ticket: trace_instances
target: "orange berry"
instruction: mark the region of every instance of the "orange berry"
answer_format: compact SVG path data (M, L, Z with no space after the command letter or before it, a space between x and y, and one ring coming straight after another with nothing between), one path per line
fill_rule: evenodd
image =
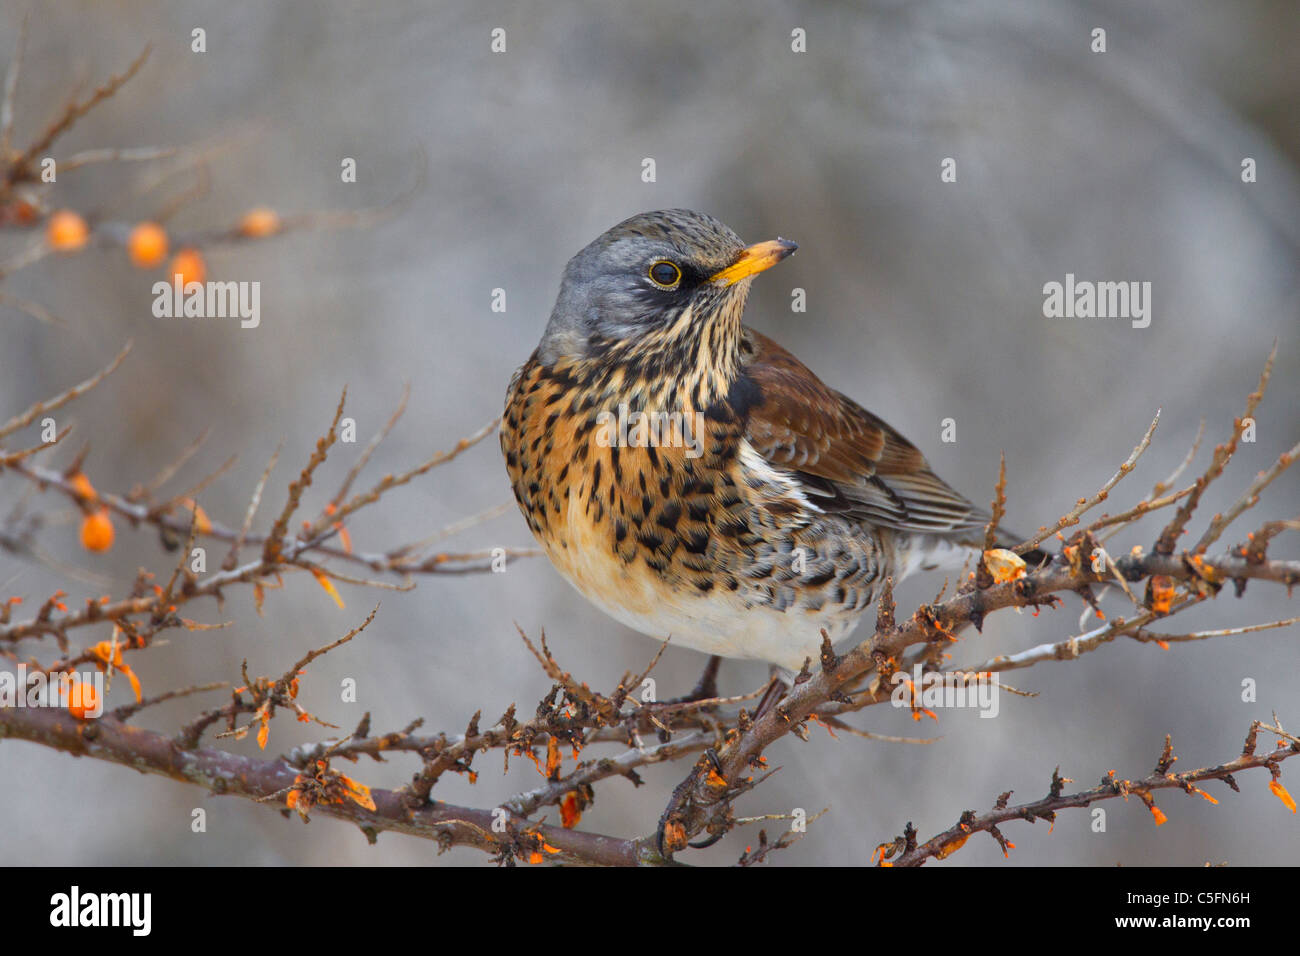
M98 712L99 708L98 695L93 684L89 681L82 681L73 674L69 695L68 709L71 714L79 719L86 719L88 713Z
M76 212L67 209L57 211L51 215L47 223L46 240L52 249L62 252L71 252L81 249L87 242L89 235L89 228L85 220Z
M162 263L168 253L168 237L163 227L157 223L145 221L136 225L128 236L127 247L132 264L142 268L152 268Z
M239 232L248 238L262 238L278 232L281 226L281 221L276 211L268 207L256 207L246 212L239 224Z
M69 477L69 482L75 491L91 502L97 499L97 493L86 475L79 471Z
M99 552L105 551L112 547L114 537L114 527L105 508L85 516L82 523L81 532L81 543L88 551Z
M192 282L203 283L206 277L206 265L203 257L197 249L187 247L180 249L173 258L168 272L169 276L180 275L182 288Z

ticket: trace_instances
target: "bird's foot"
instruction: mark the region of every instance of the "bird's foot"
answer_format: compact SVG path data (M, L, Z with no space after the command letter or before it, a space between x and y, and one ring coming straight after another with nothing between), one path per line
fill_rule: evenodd
M757 721L776 706L783 696L789 691L790 687L779 674L774 674L755 710L753 720Z
M660 819L656 832L657 848L663 859L671 860L674 853L686 848L705 849L719 842L734 825L728 810L722 817L715 817L714 824L705 826L706 835L699 839L689 843L688 828L692 823L698 828L704 821L705 809L694 803L695 791L702 776L719 775L723 772L722 760L716 750L711 747L706 749L688 777L676 787L668 805Z

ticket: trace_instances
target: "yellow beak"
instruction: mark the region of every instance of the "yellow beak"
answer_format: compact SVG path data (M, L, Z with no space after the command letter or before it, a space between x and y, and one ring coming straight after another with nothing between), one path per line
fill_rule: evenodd
M787 257L797 249L797 243L779 238L772 240L758 243L745 248L736 262L710 277L709 281L729 286L768 269Z

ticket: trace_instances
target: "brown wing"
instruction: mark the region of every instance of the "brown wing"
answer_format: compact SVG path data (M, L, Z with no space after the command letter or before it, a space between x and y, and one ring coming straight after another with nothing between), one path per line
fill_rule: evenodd
M988 517L936 476L919 450L894 429L850 399L825 385L797 358L765 336L746 327L742 344L742 362L762 391L762 402L751 409L747 437L754 449L775 466L796 472L811 500L825 511L845 514L855 520L901 530L943 533L980 527Z

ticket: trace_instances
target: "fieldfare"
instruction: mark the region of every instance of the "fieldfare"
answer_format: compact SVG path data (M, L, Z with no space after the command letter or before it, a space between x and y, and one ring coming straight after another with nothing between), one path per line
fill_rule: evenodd
M722 221L681 209L639 214L611 228L570 260L540 345L510 382L500 435L510 479L524 518L558 570L595 605L637 631L714 655L768 661L792 672L819 655L822 627L835 642L854 628L888 575L897 580L924 568L958 567L981 546L988 516L935 475L919 450L885 422L827 385L780 345L741 323L752 278L792 254L797 245L782 238L747 246Z

